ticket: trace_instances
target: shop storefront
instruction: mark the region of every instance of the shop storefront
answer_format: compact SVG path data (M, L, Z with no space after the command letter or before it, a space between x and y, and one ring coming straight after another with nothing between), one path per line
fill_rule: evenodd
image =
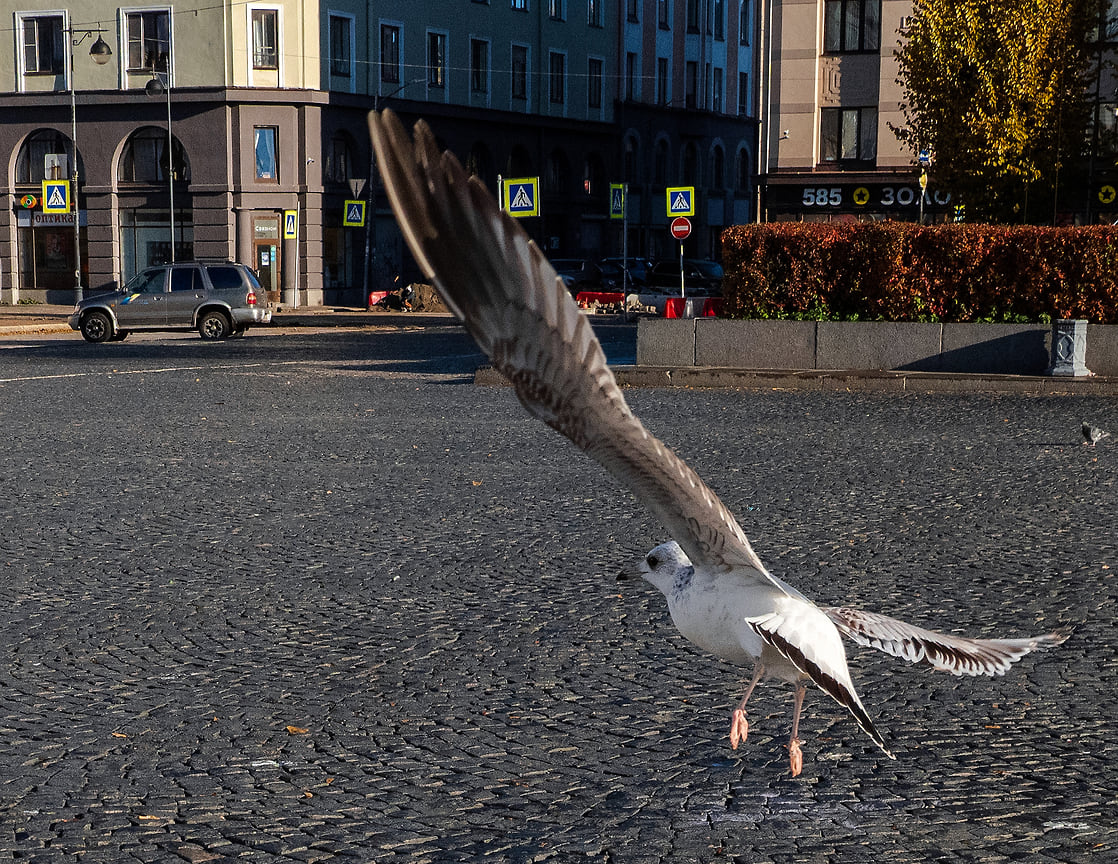
M22 209L16 212L19 273L19 284L28 288L44 290L71 290L75 288L76 263L74 213L47 214L37 211ZM86 214L83 210L79 226L82 250L86 250ZM84 285L88 272L88 256L82 255L82 276Z

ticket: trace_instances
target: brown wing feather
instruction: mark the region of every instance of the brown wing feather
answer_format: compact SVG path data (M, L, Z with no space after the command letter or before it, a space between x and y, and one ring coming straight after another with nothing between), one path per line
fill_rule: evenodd
M928 630L885 615L847 608L824 608L825 612L843 634L859 645L871 647L913 663L922 663L956 675L1003 675L1016 662L1030 652L1062 643L1070 636L1070 630L1059 630L1049 634L1017 639L976 639Z
M743 568L755 570L757 581L787 588L767 573L732 514L691 469L645 429L629 409L590 326L544 256L513 218L502 212L479 180L469 177L450 153L439 153L429 128L422 122L416 125L414 145L396 117L389 112L370 114L370 126L382 174L400 227L418 263L497 368L511 381L524 407L591 455L642 499L694 563L720 569Z

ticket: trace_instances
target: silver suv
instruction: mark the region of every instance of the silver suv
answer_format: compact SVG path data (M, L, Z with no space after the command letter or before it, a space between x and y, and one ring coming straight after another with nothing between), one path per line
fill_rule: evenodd
M250 267L230 261L212 262L191 262L150 267L138 273L120 290L90 297L79 302L68 321L70 328L79 331L88 342L121 341L132 331L146 330L197 329L203 339L219 339L243 334L249 326L270 323L272 307L260 282Z

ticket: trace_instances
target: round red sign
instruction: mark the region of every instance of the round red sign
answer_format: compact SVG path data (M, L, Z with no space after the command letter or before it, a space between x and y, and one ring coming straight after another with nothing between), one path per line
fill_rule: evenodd
M692 229L692 225L690 221L687 217L680 216L675 218L671 224L671 233L674 238L680 240L686 239L690 234Z

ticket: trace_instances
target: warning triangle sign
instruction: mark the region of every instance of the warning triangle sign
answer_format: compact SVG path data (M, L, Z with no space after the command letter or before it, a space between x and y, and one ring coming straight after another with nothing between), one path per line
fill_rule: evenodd
M689 196L682 192L678 192L672 202L672 211L686 211L690 209L690 203Z
M526 185L522 185L518 189L510 204L510 209L534 209L531 196Z
M51 186L47 202L47 206L52 209L64 209L67 205L65 192L61 186Z

